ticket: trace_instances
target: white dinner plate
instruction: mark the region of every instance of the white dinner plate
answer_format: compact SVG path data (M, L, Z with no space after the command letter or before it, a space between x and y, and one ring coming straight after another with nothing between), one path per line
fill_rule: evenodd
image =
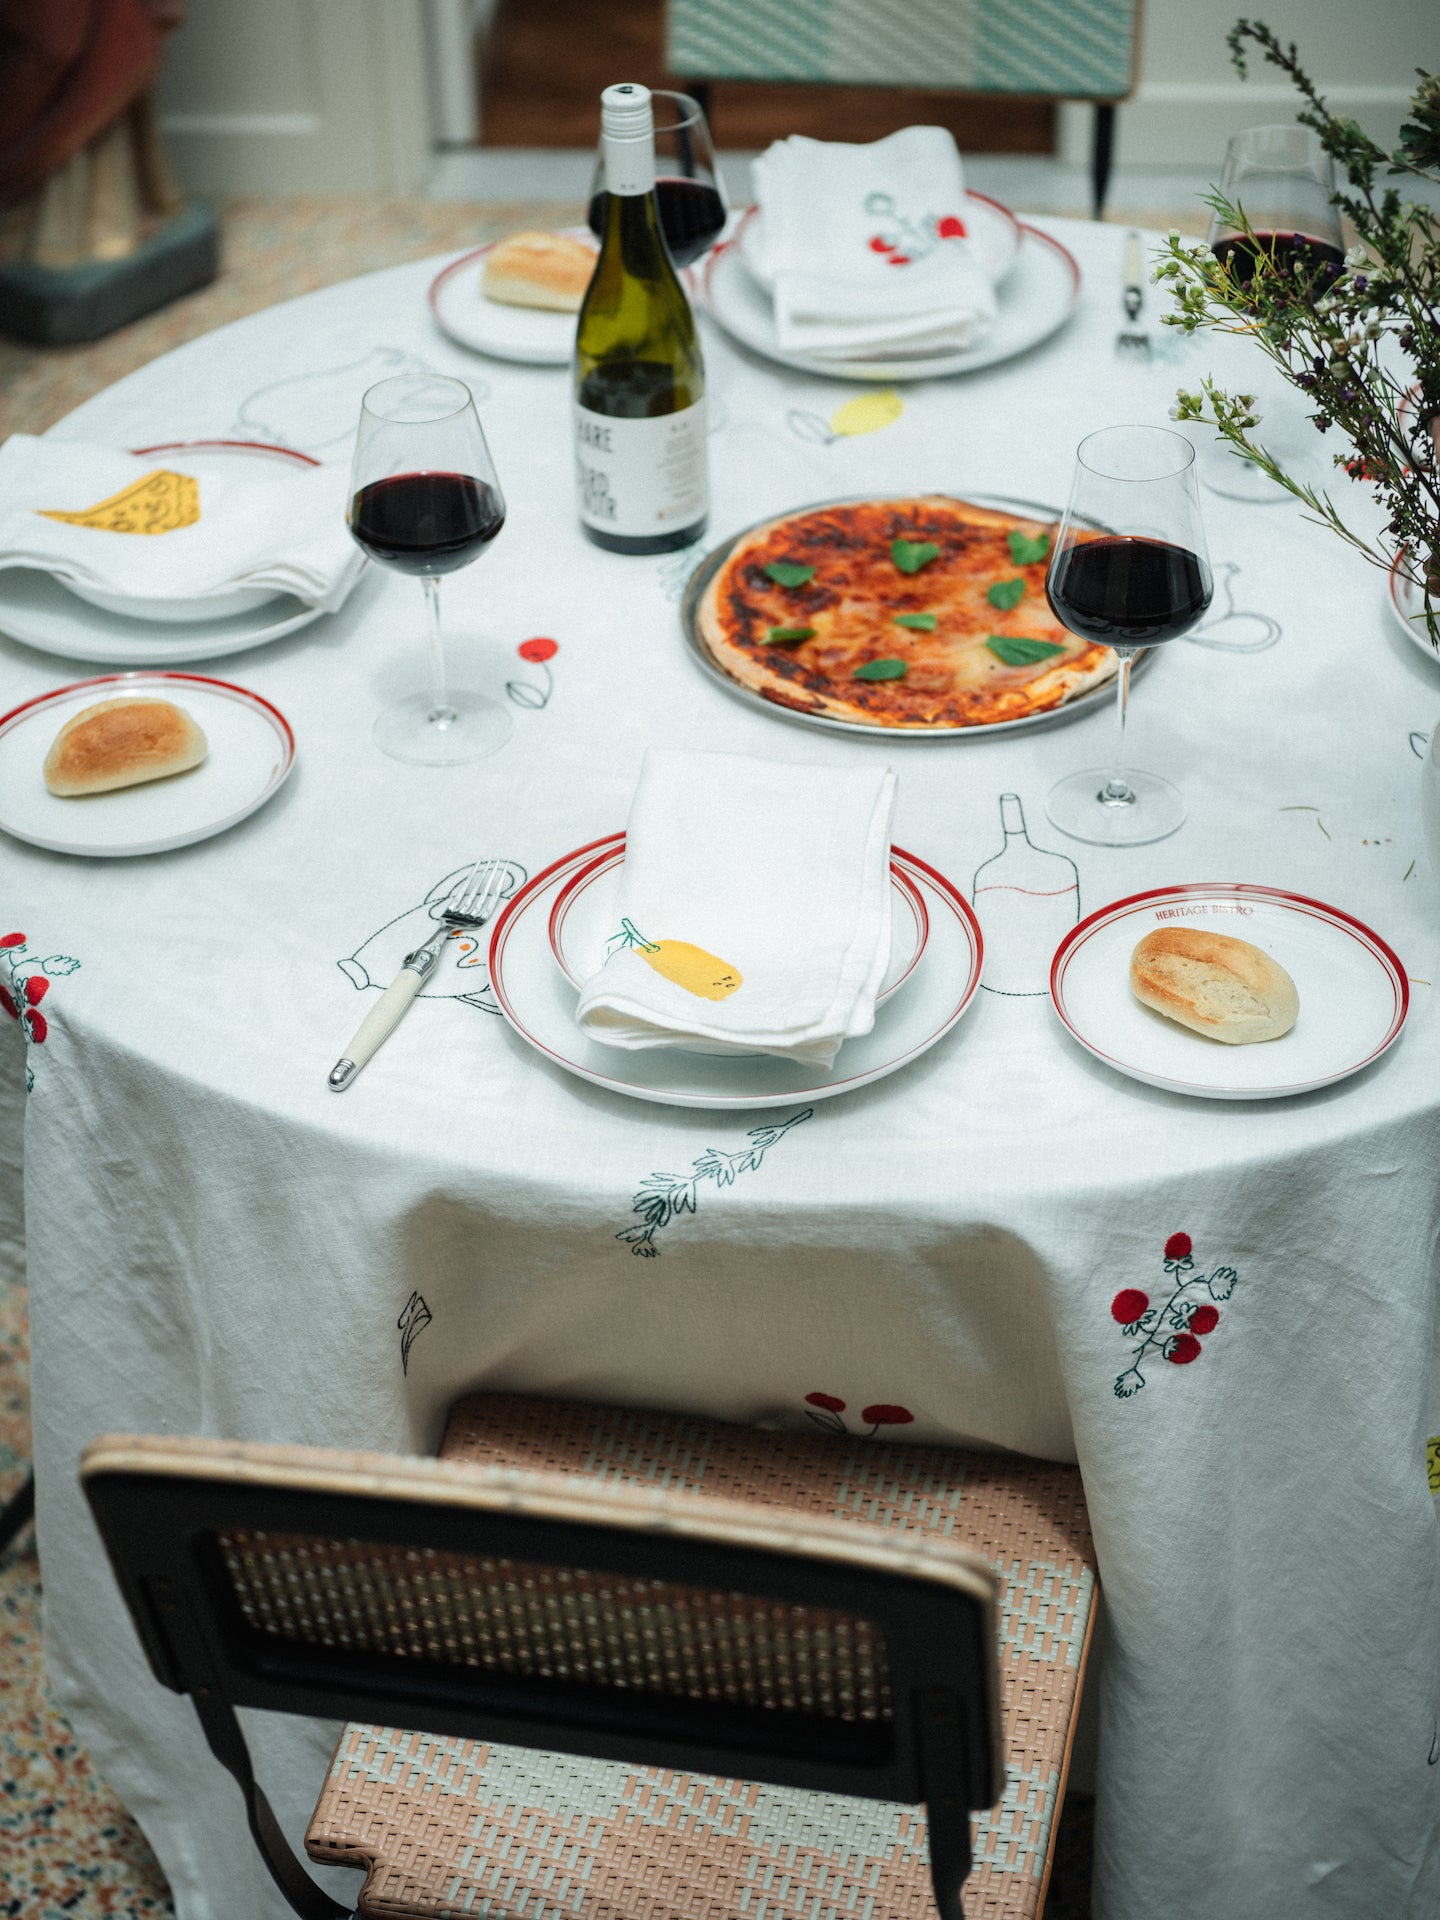
M1388 583L1387 601L1395 619L1407 637L1433 663L1440 662L1440 655L1431 643L1423 615L1423 595L1421 589L1401 571L1398 560L1391 568Z
M969 348L940 355L838 363L786 351L778 343L771 297L746 268L738 238L717 244L695 277L699 303L724 329L743 344L779 364L831 378L898 383L976 371L1014 357L1046 339L1067 321L1078 302L1081 282L1080 267L1068 250L1048 235L1022 222L1019 226L1021 242L1013 270L997 292L997 321L984 338Z
M1056 1013L1075 1039L1096 1057L1130 1078L1199 1098L1247 1100L1293 1096L1342 1080L1378 1058L1398 1038L1409 1008L1408 982L1403 965L1387 943L1357 919L1322 902L1269 887L1239 883L1190 883L1130 896L1092 913L1065 936L1052 961L1049 990ZM1129 985L1129 960L1137 941L1159 926L1191 926L1244 939L1264 951L1293 977L1299 997L1300 1015L1290 1032L1272 1041L1235 1046L1195 1033L1138 1002Z
M908 991L886 1001L870 1034L846 1041L830 1071L764 1056L716 1057L675 1050L628 1051L604 1046L581 1033L575 1023L576 991L555 963L548 936L551 910L564 885L613 843L613 835L578 849L536 875L511 901L495 924L489 955L490 980L503 1016L520 1037L563 1070L620 1094L664 1105L715 1110L759 1109L832 1097L890 1075L935 1045L971 1006L981 975L983 945L979 925L968 902L946 878L914 856L892 847L892 855L922 898L928 918L928 940Z
M0 569L0 632L46 653L72 659L121 666L166 666L220 657L267 643L313 622L322 611L289 594L272 595L237 612L184 621L115 611L90 602L46 572L25 568ZM182 454L185 471L203 475L205 467L247 459L311 467L321 464L306 454L266 443L228 440L198 440L163 443L131 449L135 455Z
M593 860L573 874L557 895L549 917L548 934L554 961L576 991L605 963L607 944L616 929L618 892L625 851L625 833L612 834ZM890 959L876 998L878 1007L913 976L928 941L929 917L923 895L903 865L891 859L892 898Z
M504 360L543 365L568 365L573 353L577 321L576 314L512 305L486 299L482 287L486 257L497 242L491 242L457 259L441 271L429 287L427 297L436 324L452 340L469 349ZM564 236L595 244L587 227L563 228Z
M295 758L294 735L287 720L272 704L247 689L208 677L176 672L132 672L99 676L58 688L0 716L0 830L47 850L96 857L132 856L169 850L211 837L241 821L271 798L288 776ZM60 728L84 708L127 695L169 699L192 716L207 737L207 759L188 772L135 787L75 798L58 798L43 784L43 762Z
M966 222L979 264L991 283L998 288L1014 266L1021 241L1020 224L1011 210L987 195L966 190ZM745 267L767 292L773 287L773 276L764 261L762 248L763 214L758 207L740 221L735 235Z

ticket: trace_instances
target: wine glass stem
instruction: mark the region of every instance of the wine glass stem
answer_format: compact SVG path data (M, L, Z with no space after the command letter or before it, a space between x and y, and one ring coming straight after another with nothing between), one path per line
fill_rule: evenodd
M422 580L427 608L427 625L429 648L431 710L429 724L443 729L455 720L456 714L448 703L444 652L440 618L440 579L429 575Z
M1115 648L1120 663L1117 684L1117 714L1118 724L1112 774L1098 797L1104 805L1117 807L1133 805L1137 797L1125 777L1125 734L1131 669L1135 648Z

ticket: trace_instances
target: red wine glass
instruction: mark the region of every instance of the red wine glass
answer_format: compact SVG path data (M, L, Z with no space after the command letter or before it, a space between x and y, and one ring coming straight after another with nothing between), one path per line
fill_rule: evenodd
M705 115L698 102L684 93L653 89L657 200L661 227L675 267L682 269L695 261L720 237L728 220L729 207ZM602 151L597 158L590 191L588 221L597 238L603 237L607 195Z
M429 652L429 689L381 711L372 733L377 745L394 758L421 765L455 765L485 757L502 746L512 730L508 712L490 697L448 686L440 618L440 578L472 563L504 526L505 504L469 388L459 381L432 374L403 374L383 381L365 393L352 468L348 527L355 541L377 563L420 579L426 599Z
M1107 846L1139 845L1166 837L1182 824L1187 809L1176 787L1158 774L1125 770L1125 730L1131 667L1136 652L1175 640L1195 626L1210 606L1213 586L1195 478L1193 446L1181 434L1150 426L1121 426L1093 433L1080 443L1069 503L1058 531L1047 574L1046 591L1053 613L1072 634L1113 648L1120 660L1117 687L1118 735L1113 765L1066 776L1047 795L1047 812L1053 824L1076 839Z

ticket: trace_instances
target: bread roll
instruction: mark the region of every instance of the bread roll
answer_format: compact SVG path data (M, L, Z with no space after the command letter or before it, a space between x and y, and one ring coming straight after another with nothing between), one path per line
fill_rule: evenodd
M1191 926L1167 926L1152 931L1136 945L1130 960L1130 984L1141 1003L1202 1035L1230 1044L1244 1044L1279 1038L1293 1027L1299 1011L1298 994L1290 975L1264 952L1246 941Z
M531 231L511 235L494 246L487 256L482 285L485 297L500 303L577 313L594 269L597 256L595 249L578 240L549 232Z
M48 790L61 798L90 795L156 780L192 769L204 760L208 751L205 734L186 711L166 700L131 696L106 700L85 709L62 727L45 758L43 773Z

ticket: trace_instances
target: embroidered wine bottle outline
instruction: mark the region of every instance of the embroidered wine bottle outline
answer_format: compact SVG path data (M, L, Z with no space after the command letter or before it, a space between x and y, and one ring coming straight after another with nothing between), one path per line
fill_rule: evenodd
M692 995L722 1002L743 985L743 975L723 959L691 943L672 939L650 940L626 917L621 922L620 930L607 941L606 960L618 952L633 951L656 972Z
M985 990L1006 997L1043 997L1048 990L1048 970L1053 951L1081 914L1078 868L1070 857L1037 847L1029 838L1022 801L1013 791L999 796L1003 844L1000 851L976 868L970 893L985 942Z

